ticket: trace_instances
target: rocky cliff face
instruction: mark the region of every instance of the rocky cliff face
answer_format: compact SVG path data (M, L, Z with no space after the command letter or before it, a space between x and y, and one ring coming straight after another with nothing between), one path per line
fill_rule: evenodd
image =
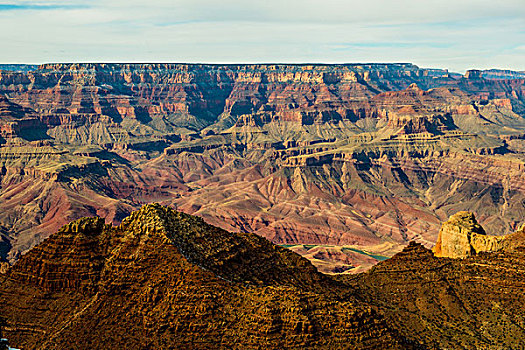
M315 246L323 260L313 259L323 272L358 271L396 252L412 239L431 247L435 241L442 221L458 210L474 210L480 222L491 232L513 232L525 213L524 97L525 79L474 79L422 69L410 64L331 65L196 65L172 64L48 64L31 71L0 71L0 162L0 260L15 261L19 255L70 221L86 215L99 215L115 225L136 208L153 201L169 204L228 230L255 233L309 255L301 246Z
M194 65L158 64L139 65L123 64L56 64L40 66L38 70L24 73L4 71L0 76L0 92L9 96L12 101L35 111L51 130L53 138L70 143L81 142L95 143L125 141L134 136L179 132L185 129L198 130L207 127L217 130L232 126L241 116L248 116L261 126L273 122L292 122L304 125L311 125L380 117L387 113L386 105L396 110L403 106L409 110L414 99L427 104L436 93L425 94L422 90L410 89L416 94L406 94L405 104L396 103L397 96L387 94L377 99L369 100L381 92L404 89L415 84L423 89L445 86L448 90L444 90L450 96L461 92L462 102L457 96L455 103L466 111L476 99L485 104L495 98L509 99L509 106L523 111L524 95L523 82L518 79L506 81L464 78L430 77L427 72L409 64L371 65ZM102 135L91 135L98 124L113 129ZM80 127L83 133L71 132L72 128ZM434 108L434 102L426 106Z
M467 257L482 251L494 251L500 246L499 241L502 237L492 236L487 236L484 230L476 221L474 214L467 212L460 212L448 218L450 219L443 224L439 234L437 243L433 250L436 256L455 258L462 258Z

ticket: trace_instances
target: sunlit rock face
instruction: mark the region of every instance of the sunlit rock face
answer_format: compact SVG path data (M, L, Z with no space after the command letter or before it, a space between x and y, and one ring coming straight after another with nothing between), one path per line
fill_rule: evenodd
M437 257L460 258L465 258L483 252L494 252L514 246L518 240L522 237L525 230L525 224L520 227L515 233L497 236L487 235L483 228L478 223L473 213L462 211L451 216L441 227L436 244L432 250Z
M449 220L443 224L439 234L437 243L433 250L436 256L455 258L462 258L467 257L482 251L494 251L500 248L502 237L494 236L488 236L483 229L477 222L474 215L468 212L459 212L449 218Z
M525 82L518 73L490 72L462 77L443 71L421 69L411 64L283 65L96 64L48 64L29 71L0 71L0 257L11 262L63 225L82 216L98 215L114 225L145 203L159 202L201 217L208 222L231 231L256 233L308 257L322 272L359 272L400 250L411 239L431 247L436 240L442 221L459 210L472 210L488 232L514 232L524 214Z

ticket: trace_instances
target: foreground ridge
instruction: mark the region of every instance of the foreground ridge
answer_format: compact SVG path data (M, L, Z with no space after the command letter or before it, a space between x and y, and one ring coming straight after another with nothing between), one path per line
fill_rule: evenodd
M37 349L171 348L220 349L271 348L344 349L519 349L525 340L525 313L522 306L525 301L525 227L501 240L496 251L488 252L479 251L461 259L439 257L419 243L412 242L392 258L380 263L364 274L332 276L319 274L307 260L254 234L229 232L207 224L201 219L158 204L150 204L133 213L118 226L107 225L101 218L83 218L66 225L48 239L28 252L4 274L0 274L0 315L6 319L5 334L14 347ZM442 226L461 227L450 232L486 235L471 213L459 212ZM443 235L441 243L445 245L448 238Z
M452 246L455 250L441 250L441 254L452 252L455 258L439 257L420 244L412 242L402 251L392 258L377 265L368 272L344 279L353 294L382 310L389 323L399 330L402 335L413 337L430 348L443 349L521 349L525 340L525 313L522 306L525 301L525 271L522 266L525 261L525 225L516 232L502 237L487 236L484 230L476 221L472 213L458 212L442 225L441 246ZM470 235L470 245L462 246L466 235ZM465 252L472 249L467 255L458 256L455 252ZM483 246L480 242L490 242Z
M118 227L107 226L101 218L84 218L64 226L58 232L23 256L0 280L1 311L8 321L6 332L12 344L21 348L44 349L76 348L81 349L120 348L132 349L155 348L254 348L262 346L269 348L335 348L350 347L373 349L380 347L405 349L407 341L386 325L381 316L370 306L357 304L354 299L342 298L343 292L337 283L318 273L307 260L256 235L230 233L207 224L201 219L152 203L133 213Z

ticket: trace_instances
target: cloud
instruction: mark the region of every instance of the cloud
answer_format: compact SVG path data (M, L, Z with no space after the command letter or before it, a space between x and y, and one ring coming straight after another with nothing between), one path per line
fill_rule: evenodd
M401 61L462 71L468 68L487 68L496 66L523 70L523 54L525 7L522 0L502 0L497 2L482 0L433 0L419 1L411 0L385 1L325 0L249 1L227 0L151 0L147 2L135 0L84 0L38 2L26 0L0 5L0 39L4 43L0 58L1 62L98 61L270 62L384 62Z
M88 7L84 5L60 4L47 4L25 3L14 3L12 4L0 4L0 11L26 11L30 10L35 11L40 11L53 10L61 9L84 8Z
M366 23L373 22L396 23L412 23L462 20L481 17L516 16L525 14L525 7L522 0L502 0L498 1L478 0L427 0L423 1L407 0L386 1L382 0L288 0L284 1L270 0L254 0L250 1L228 0L192 0L154 1L146 2L134 0L125 1L119 0L104 1L104 7L115 9L127 7L131 11L139 9L143 16L148 16L154 18L172 18L178 21L182 19L200 21L227 21L294 22L321 23Z

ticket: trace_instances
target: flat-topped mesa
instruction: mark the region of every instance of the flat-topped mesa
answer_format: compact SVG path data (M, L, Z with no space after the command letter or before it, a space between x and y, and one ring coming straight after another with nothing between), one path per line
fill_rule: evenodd
M506 236L491 236L487 235L482 227L478 223L473 213L465 211L460 211L450 217L448 221L443 224L438 237L437 243L433 249L434 255L438 257L461 258L465 258L476 254L480 252L487 252L499 250L503 247L502 243Z
M482 73L483 75L483 71L479 70L472 69L467 71L464 76L467 79L478 79L476 80L483 79Z

